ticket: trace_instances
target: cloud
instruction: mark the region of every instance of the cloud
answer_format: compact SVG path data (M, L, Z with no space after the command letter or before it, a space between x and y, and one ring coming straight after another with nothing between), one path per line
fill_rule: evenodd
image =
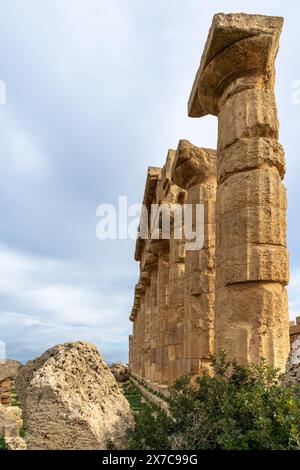
M125 358L127 354L127 335L130 329L129 315L138 268L133 259L134 243L130 241L98 241L95 235L97 206L101 203L116 203L120 194L127 194L130 203L141 203L147 165L163 165L168 148L175 148L180 138L187 138L197 145L216 147L217 125L215 118L188 119L186 109L187 100L213 14L217 11L240 11L240 2L233 0L217 0L205 6L197 0L190 0L188 6L180 0L169 2L137 0L47 0L6 0L1 3L0 34L1 79L6 83L6 106L0 106L0 242L0 339L5 339L10 357L29 359L56 343L73 339L89 339L98 345L108 360ZM289 247L292 264L291 286L289 290L291 316L300 312L297 288L299 284L298 149L299 107L291 104L291 82L300 79L300 66L294 59L294 44L298 29L298 6L277 1L264 5L256 0L245 0L242 7L245 11L284 15L286 19L277 62L277 89L281 126L281 139L287 154L289 209L288 215Z
M0 309L0 339L7 343L7 354L26 361L32 354L39 354L45 349L46 345L50 346L59 341L84 340L95 342L108 360L112 360L115 356L112 349L115 345L125 360L127 356L127 345L129 304L126 292L121 290L118 296L100 288L96 289L91 282L87 282L84 271L73 263L21 253L2 245L0 249L0 277L3 281L0 285L0 296L5 300L5 308ZM79 277L78 270L82 273Z

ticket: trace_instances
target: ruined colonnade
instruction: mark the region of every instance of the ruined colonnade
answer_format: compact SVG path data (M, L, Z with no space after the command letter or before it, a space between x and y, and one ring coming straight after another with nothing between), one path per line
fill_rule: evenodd
M211 354L225 350L229 359L235 358L242 364L257 362L263 357L272 365L280 369L284 368L289 349L288 305L286 288L289 278L289 263L286 242L286 191L282 182L285 172L285 154L278 140L278 122L274 89L275 73L274 66L282 25L282 18L256 15L234 14L219 14L214 17L189 100L188 112L190 117L200 117L211 114L218 118L218 139L216 151L198 147L185 140L180 140L176 151L170 149L163 169L149 167L143 203L148 209L153 204L165 204L170 206L203 204L204 210L203 231L204 237L203 246L197 250L188 250L188 239L175 239L176 217L172 218L170 239L137 239L135 258L140 264L140 278L135 290L134 304L130 318L133 322L133 333L130 339L130 368L132 373L153 383L168 385L183 374L198 374L209 365Z

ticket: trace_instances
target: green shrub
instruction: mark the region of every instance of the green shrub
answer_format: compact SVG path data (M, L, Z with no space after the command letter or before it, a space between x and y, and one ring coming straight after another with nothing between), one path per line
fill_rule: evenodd
M144 411L149 408L151 409L151 405L144 399L139 389L130 381L129 381L125 383L124 383L122 388L123 392L129 403L131 408L134 413L139 413Z
M300 449L300 396L299 389L282 385L279 373L263 361L258 365L251 365L246 368L233 363L227 362L225 352L212 360L213 376L206 374L193 381L188 377L180 378L171 389L171 395L169 400L170 416L162 411L153 412L146 410L137 417L135 430L129 434L129 448L134 449L149 449L153 450L164 449L181 450L222 449L227 450Z
M7 446L5 441L4 438L0 437L0 450L7 450Z

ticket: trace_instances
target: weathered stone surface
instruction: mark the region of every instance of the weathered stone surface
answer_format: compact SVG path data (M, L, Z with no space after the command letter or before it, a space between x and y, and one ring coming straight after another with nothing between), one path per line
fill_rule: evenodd
M225 151L220 150L218 157L218 162L217 175L218 183L220 183L228 176L235 173L243 171L247 171L259 168L277 167L280 178L283 178L286 170L284 152L282 147L276 140L266 138L258 137L256 138L238 140L234 143ZM244 158L240 159L243 154Z
M273 365L283 370L289 349L287 296L285 288L289 279L289 264L286 246L286 191L281 181L285 172L284 152L278 142L278 121L274 91L275 61L282 25L282 18L240 14L217 14L214 18L189 101L189 115L194 117L209 114L218 115L217 192L216 217L216 288L215 345L216 354L225 348L230 358L237 358L241 363L256 362L263 356Z
M15 415L11 411L13 407L5 407L2 405L0 405L0 436L5 438L9 437L13 437L19 435L19 430L22 424L23 423L18 421L20 420L17 420Z
M284 379L285 383L296 385L300 385L300 336L298 336L293 342L291 346L291 349L286 366L286 371Z
M217 289L216 304L216 312L223 312L218 318L215 334L215 351L225 350L230 358L236 358L238 362L244 365L257 362L260 358L265 358L269 364L279 367L282 363L283 358L287 356L287 347L286 342L288 318L287 292L284 286L275 282L266 283L260 282L234 284Z
M234 94L229 96L220 108L218 134L218 150L224 149L240 139L256 138L260 137L271 138L278 139L278 129L279 125L277 115L274 93L273 89L265 88L259 88L257 89L250 89L242 90Z
M110 365L110 369L115 378L117 382L126 382L130 377L130 373L127 364L119 362L115 362L117 363L113 363Z
M288 310L286 286L289 281L289 260L286 238L286 215L287 203L286 190L282 182L286 171L284 151L278 141L278 119L274 92L275 70L274 66L283 18L241 14L217 14L214 18L189 100L189 116L196 117L212 114L218 116L218 140L217 151L198 147L185 140L180 140L177 151L169 150L163 170L148 171L144 200L149 204L162 204L165 208L156 215L157 227L153 238L137 245L141 274L147 272L143 288L136 292L131 319L133 323L133 334L130 340L130 369L139 377L165 386L184 373L198 374L208 367L211 354L226 351L229 359L235 358L241 363L258 362L263 356L272 365L283 370L289 350ZM184 234L177 236L180 217L187 214L191 206L191 228L184 216ZM163 213L170 213L170 237L163 237ZM199 245L193 249L187 227L193 235L197 227L202 236ZM291 341L296 340L300 331L297 325L290 325ZM204 218L199 221L199 206L204 207Z
M20 436L20 429L23 424L22 417L22 410L15 406L4 406L0 404L0 437L4 438L6 443L9 450L25 450L26 446L25 442Z
M122 394L114 377L104 362L95 346L82 342L60 344L46 351L43 355L24 366L15 378L16 387L22 404L24 423L28 432L27 443L29 449L106 449L109 441L113 441L118 448L124 446L124 433L132 424L132 418L128 402Z
M202 229L204 237L203 248L189 251L186 243L185 282L184 339L184 373L198 374L209 365L211 355L214 351L215 270L215 223L216 177L216 154L214 150L196 147L186 140L180 140L173 167L173 178L176 183L187 189L187 195L186 202L193 207L193 214L197 213L194 208L201 203L204 207L204 221L197 226ZM196 221L193 217L193 226L196 226Z
M209 114L219 115L219 101L226 88L230 90L230 86L233 79L240 79L240 85L243 90L243 79L245 76L249 83L259 82L260 74L264 74L265 81L273 85L274 77L274 59L278 50L279 38L284 18L259 15L252 15L240 13L228 14L219 13L214 16L199 68L197 72L190 96L188 107L189 117L199 117Z
M11 392L12 384L13 379L18 371L22 365L20 362L13 360L2 360L0 363L0 404L5 405L11 405Z
M179 141L179 142L174 161L173 170L173 178L175 183L179 186L186 189L194 188L194 190L190 192L189 197L196 191L203 191L203 188L198 184L209 179L215 173L216 153L210 149L202 148L195 146L188 141L183 139ZM200 195L195 199L199 200Z
M7 414L12 418L17 425L19 429L23 426L22 411L22 410L20 407L16 406L8 406L10 407L6 407Z
M14 379L15 376L18 371L21 367L22 365L19 361L11 360L3 360L5 361L0 361L0 383L4 381L6 379Z
M10 450L27 450L27 446L25 440L20 436L16 436L14 437L10 437L6 438L7 449Z
M296 316L296 321L290 321L289 323L290 327L289 325L290 340L291 344L299 337L300 337L300 316Z

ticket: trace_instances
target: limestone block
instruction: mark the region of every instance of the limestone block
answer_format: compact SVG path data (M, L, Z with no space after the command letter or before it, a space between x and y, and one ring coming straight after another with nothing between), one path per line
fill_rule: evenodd
M214 293L215 292L194 296L187 301L186 310L185 329L186 341L184 354L187 359L194 358L208 358L213 353L214 337L214 316L215 298Z
M201 294L215 291L215 273L203 273L199 271L198 272L194 272L186 275L186 293L189 295L197 295Z
M8 388L10 389L12 385L12 380L9 378L7 378L1 381L0 382L0 387L3 388Z
M169 253L170 247L170 241L171 240L162 238L161 239L162 235L160 231L160 238L156 239L151 239L150 244L150 251L155 254L158 255Z
M6 398L2 398L1 396L1 404L4 405L11 405L11 397Z
M124 433L132 426L133 422L129 405L108 367L103 361L95 346L87 343L79 342L59 345L47 351L43 355L24 366L15 378L16 388L22 404L24 423L28 432L27 443L29 449L43 450L50 449L106 449L109 440L113 440L118 449L124 447Z
M168 383L172 384L176 379L184 375L186 370L185 367L185 360L181 357L169 362L168 371Z
M26 445L23 439L19 436L20 428L22 425L22 421L21 417L22 411L20 408L16 407L5 406L5 407L0 404L0 437L5 439L5 441L9 450L26 450Z
M198 199L198 195L194 193L195 199L191 202L189 201L186 203L191 205L189 209L186 210L185 215L185 221L192 222L193 226L197 223L211 224L215 224L216 218L216 193L211 192L213 193L208 195L212 196L207 199ZM191 190L195 188L194 187L189 190L188 196ZM199 208L201 205L201 213ZM196 208L198 204L198 208Z
M7 379L13 379L18 371L22 365L19 361L11 360L6 359L8 360L0 360L0 383Z
M300 386L300 336L298 336L293 342L292 344L290 353L287 361L284 380L286 384L296 385Z
M211 149L200 148L183 139L179 141L173 165L172 174L174 182L180 187L187 189L204 181L212 175L215 171L216 152Z
M22 412L22 410L20 407L16 406L8 406L10 407L6 407L6 412L9 417L17 424L19 430L23 425Z
M287 251L284 247L268 245L250 245L244 244L225 251L222 256L220 266L224 273L224 282L226 285L251 281L262 281L279 282L287 286L289 279L289 259Z
M236 284L219 289L216 298L216 311L222 311L222 315L215 316L215 342L217 351L225 350L230 358L236 358L238 362L245 365L250 362L258 362L263 356L271 364L283 370L289 349L288 332L288 313L287 292L284 286L275 282L269 283L255 282Z
M186 252L191 251L197 252L201 249L214 248L215 246L215 231L216 229L215 224L200 224L191 226L191 232L186 233Z
M218 219L216 232L217 234L216 243L217 249L222 251L227 250L245 243L254 244L263 244L278 245L286 248L286 211L277 207L263 206L248 206L229 213Z
M178 313L179 309L183 304L184 306L184 290L185 282L184 278L182 278L175 283L171 284L170 291L170 304L174 310L175 308L177 313Z
M211 182L210 180L204 184L197 185L193 186L188 190L186 204L197 204L204 203L209 204L208 208L205 212L205 217L204 223L214 223L214 206L213 202L216 198L216 191L215 172L211 177Z
M251 139L240 139L224 150L220 151L218 154L217 179L219 184L227 177L235 173L252 170L259 168L277 168L281 180L284 176L285 172L285 160L284 151L281 145L276 140L267 138L256 137Z
M174 263L170 264L170 275L169 280L175 282L184 279L185 273L185 264L183 263L172 262Z
M177 240L172 240L172 259L173 263L184 263L185 258L186 254L185 245L182 240L182 238Z
M220 109L219 117L218 140L218 150L222 150L240 139L255 137L268 137L278 139L278 121L274 94L273 90L267 89L256 89L247 89L228 97L226 101Z
M272 85L274 80L273 75L274 60L278 49L279 37L282 29L283 19L279 17L243 14L244 13L226 14L221 13L214 16L205 47L192 89L188 106L188 112L190 117L200 117L208 114L219 115L219 102L225 89L229 87L233 79L246 78L248 82L252 80L258 82L259 75L264 78L264 82L268 82Z
M276 207L286 211L287 205L287 201L286 190L280 179L277 170L273 171L269 169L257 169L257 170L235 174L226 179L218 188L217 201L217 210L218 218L236 211L244 207L255 206L265 206Z
M143 271L140 273L140 277L139 282L140 283L145 287L149 286L151 279L151 275L149 271Z
M204 248L198 251L189 251L187 255L185 264L187 273L191 273L197 271L206 272L210 273L215 271L215 247L211 247L209 248Z
M9 392L5 392L1 393L1 400L4 400L12 398L11 397L11 395L10 390Z
M157 255L148 251L145 255L143 260L143 264L141 264L141 267L146 271L151 271L157 269L158 259Z

